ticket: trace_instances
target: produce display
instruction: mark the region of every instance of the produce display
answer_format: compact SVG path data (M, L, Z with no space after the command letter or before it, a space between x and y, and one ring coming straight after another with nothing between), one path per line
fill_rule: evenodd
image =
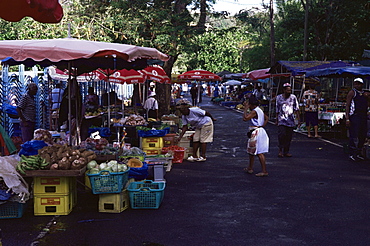
M98 116L104 113L104 110L102 108L98 108L96 111L90 112L85 112L85 116Z
M47 130L42 129L38 129L34 131L34 138L32 139L37 140L41 140L49 144L53 144L53 139L51 133Z
M136 156L143 156L143 157L145 156L145 152L144 151L137 147L132 147L129 149L123 149L121 154L120 152L120 158Z
M87 138L86 140L81 142L80 147L94 152L97 155L113 155L117 154L118 150L118 148L117 147L113 147L113 145L109 144L108 140L104 138L96 139L91 138Z
M38 155L26 156L22 155L20 160L16 168L21 174L25 174L25 171L30 170L76 170L81 169L87 165L87 163L96 158L96 154L92 151L84 149L76 149L72 147L65 145L55 144L51 146L46 146L38 150Z
M111 173L122 172L124 172L128 170L128 166L127 165L123 163L119 163L118 161L114 160L112 160L98 164L94 159L87 164L88 173L91 174L97 174L101 172L102 171L107 171Z
M122 121L123 126L124 125L135 126L142 125L146 125L147 123L143 116L133 114L129 116L124 118Z

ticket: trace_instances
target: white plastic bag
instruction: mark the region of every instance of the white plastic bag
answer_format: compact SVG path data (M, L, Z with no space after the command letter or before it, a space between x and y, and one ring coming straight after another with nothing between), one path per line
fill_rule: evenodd
M28 185L21 175L17 172L15 168L21 158L17 155L12 155L10 156L6 156L0 157L0 177L2 177L5 183L10 190L12 192L18 195L18 196L13 197L12 201L23 202L27 201L29 198L30 194Z

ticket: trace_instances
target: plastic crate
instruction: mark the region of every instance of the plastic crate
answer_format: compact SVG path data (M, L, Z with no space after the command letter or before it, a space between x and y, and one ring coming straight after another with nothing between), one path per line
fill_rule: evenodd
M143 148L143 150L146 154L148 156L154 155L158 155L162 153L162 148Z
M121 192L122 193L114 194L100 194L99 197L99 212L110 213L120 213L125 210L129 207L129 199L127 190L126 189Z
M74 192L73 192L68 195L43 195L35 196L34 199L34 215L36 216L51 215L68 215L72 210L73 206Z
M176 134L172 133L165 135L163 138L164 145L165 147L175 145L175 140Z
M163 137L146 137L142 138L142 147L143 149L150 148L162 148L164 146Z
M0 205L0 219L20 218L23 216L24 209L25 205L25 203L11 202L7 202L5 203Z
M126 184L128 180L128 175L129 169L124 172L111 173L108 171L101 171L97 174L91 174L87 173L88 178L89 177L92 190L93 194L115 193L119 193L122 191Z
M33 191L35 195L44 195L48 194L63 195L68 195L76 184L75 179L75 177L34 177L33 180L34 182L33 187Z
M134 182L130 183L127 189L129 193L130 203L132 209L158 209L163 199L164 195L165 183L163 182L155 182L149 180L145 181L139 182Z

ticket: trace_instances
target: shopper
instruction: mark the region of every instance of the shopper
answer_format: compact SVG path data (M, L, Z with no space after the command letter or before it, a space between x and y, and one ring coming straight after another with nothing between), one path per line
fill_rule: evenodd
M319 138L322 136L319 136L318 131L318 107L319 97L320 97L318 92L313 89L315 88L314 84L309 84L309 89L307 90L303 93L302 102L304 103L305 109L305 120L309 139L310 138L312 137L311 132L311 128L313 125L314 131L314 136L315 138Z
M294 127L296 126L294 114L296 114L297 119L299 123L299 107L298 102L296 96L292 94L292 89L290 83L285 83L283 86L283 93L277 96L276 101L276 123L278 126L278 142L279 152L278 157L292 157L292 154L289 153Z
M255 157L257 155L263 170L254 176L261 177L265 177L269 175L266 169L266 160L264 154L269 151L269 138L264 128L268 122L268 117L264 113L259 107L259 101L255 96L251 96L244 104L245 109L243 117L243 121L250 121L248 136L249 138L247 146L247 152L249 155L249 166L243 170L249 174L253 174L253 168Z
M58 110L62 101L64 91L65 90L61 89L61 85L59 82L57 85L56 83L54 90L53 88L51 92L52 110Z
M143 107L146 111L146 113L147 119L152 118L156 120L158 120L159 119L158 114L158 102L155 97L156 97L156 93L153 91L149 91L148 99L145 102Z
M349 160L355 161L364 160L362 153L363 148L367 134L367 113L369 93L363 91L363 80L360 78L355 78L353 85L354 88L348 93L346 103L346 125L349 129Z
M192 100L192 105L195 106L197 105L198 94L198 90L196 84L193 84L190 90L190 92Z
M181 133L178 140L179 142L183 136L188 129L188 124L195 127L195 132L193 136L193 155L186 160L191 161L200 161L198 162L206 161L206 153L207 143L213 142L213 121L217 120L214 119L210 113L197 107L192 107L189 101L185 99L181 99L176 104L178 109L182 115L182 121L183 125ZM200 147L201 154L198 158L197 152Z
M27 87L27 94L23 95L19 102L17 106L17 111L20 118L20 125L22 136L22 141L25 142L29 141L33 139L33 135L36 123L36 108L35 95L37 94L38 88L36 84L34 83L29 83Z

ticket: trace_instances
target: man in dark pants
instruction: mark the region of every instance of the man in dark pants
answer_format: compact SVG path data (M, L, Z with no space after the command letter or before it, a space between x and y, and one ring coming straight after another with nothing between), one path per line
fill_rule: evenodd
M276 99L276 123L278 126L278 142L279 152L278 157L293 157L289 152L290 148L290 144L292 139L293 131L295 126L295 122L294 113L296 113L297 118L299 122L299 105L296 96L292 94L291 86L288 82L283 85L283 94L278 95Z
M34 129L36 124L36 108L35 95L37 94L38 88L36 84L34 83L29 83L27 87L28 88L27 92L20 100L20 101L17 106L17 111L19 115L21 122L20 121L20 126L22 134L22 141L25 142L32 140L33 138Z
M346 125L349 130L349 159L353 161L357 161L364 160L362 153L363 148L367 134L367 119L368 97L368 93L363 91L363 80L360 78L355 78L353 86L354 88L348 93L346 103Z

